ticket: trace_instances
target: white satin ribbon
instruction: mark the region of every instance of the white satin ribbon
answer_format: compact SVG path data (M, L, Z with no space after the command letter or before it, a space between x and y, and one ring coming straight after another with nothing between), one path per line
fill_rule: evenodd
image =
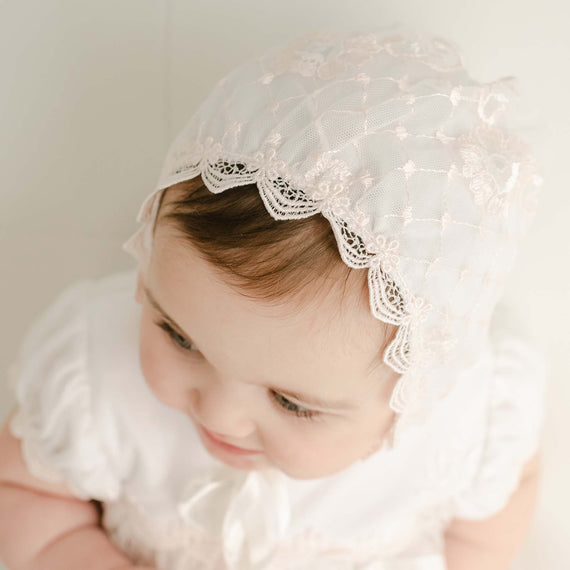
M221 540L222 556L226 570L264 570L284 536L290 522L290 504L284 475L280 471L273 469L246 472L222 467L194 479L185 487L184 499L179 503L178 511L185 522ZM388 560L380 560L362 565L349 566L354 570L447 570L443 555L435 554ZM310 570L316 570L313 563Z
M228 570L261 570L271 557L287 529L290 519L290 508L284 475L277 470L271 469L247 472L220 468L220 470L192 480L185 490L185 499L179 504L178 511L185 521L214 536L221 537L223 554Z

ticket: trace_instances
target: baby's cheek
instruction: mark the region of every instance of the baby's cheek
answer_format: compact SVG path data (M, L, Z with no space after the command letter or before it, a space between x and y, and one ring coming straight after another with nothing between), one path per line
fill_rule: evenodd
M141 370L149 387L158 400L170 407L178 409L183 409L183 398L181 398L177 386L175 370L170 369L168 354L168 347L164 346L165 341L153 329L157 327L143 323L141 328L140 341L140 360Z
M160 352L158 340L153 333L151 324L143 320L141 323L141 327L139 341L139 353L141 369L148 383L154 385L161 376L162 372L161 367Z
M140 359L141 369L146 380L149 385L155 389L158 385L158 380L161 376L160 367L157 361L153 356L152 352L145 350L143 346L141 346L141 350Z
M317 478L328 474L337 469L339 464L345 465L342 449L333 441L334 437L328 437L326 431L320 426L303 426L303 430L296 430L291 428L290 432L273 442L270 450L272 463L292 478L303 479ZM315 430L314 434L309 432Z
M342 424L329 425L327 429L321 428L319 432L298 439L297 443L292 442L287 452L280 455L287 472L291 477L302 479L310 479L328 476L347 468L366 456L378 439L375 430L372 435L367 426L351 424L344 421Z

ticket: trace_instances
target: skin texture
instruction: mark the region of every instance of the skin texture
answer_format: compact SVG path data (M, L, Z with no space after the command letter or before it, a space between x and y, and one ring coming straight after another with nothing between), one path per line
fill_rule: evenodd
M203 426L231 445L262 452L252 456L237 456L217 449L201 436L207 450L226 464L244 470L276 467L291 477L303 479L322 477L344 469L377 449L393 424L394 414L389 407L389 400L398 375L381 362L381 350L385 343L385 326L371 315L367 300L359 293L341 295L340 288L327 286L299 309L298 304L280 306L248 297L226 284L218 271L203 259L187 241L183 241L175 228L159 220L155 230L153 251L146 275L139 274L136 299L142 306L140 329L141 368L150 388L161 402L185 413L196 425ZM347 399L354 409L346 410L321 409L287 397L301 414L309 410L317 412L312 419L299 417L281 406L273 393L300 392L326 400ZM152 305L145 288L179 327L176 339L188 343L190 350L183 349L158 323L163 320L160 312ZM175 197L167 192L162 207Z

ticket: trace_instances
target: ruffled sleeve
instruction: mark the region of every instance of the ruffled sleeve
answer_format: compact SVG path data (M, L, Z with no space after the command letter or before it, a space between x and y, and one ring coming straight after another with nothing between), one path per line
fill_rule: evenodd
M548 367L543 356L533 345L526 334L521 332L521 324L512 310L503 304L498 306L492 325L491 335L494 357L494 373L490 381L487 407L481 440L473 446L479 448L479 461L469 481L453 499L453 513L455 518L466 519L485 519L501 511L506 505L518 486L524 465L539 449L544 415L546 380Z
M89 326L87 306L94 282L85 280L68 286L29 327L22 342L16 363L10 369L9 386L15 397L18 411L9 424L13 435L22 440L22 452L30 473L38 478L49 482L66 484L70 492L81 499L106 501L116 499L120 492L120 477L113 472L93 414L92 397L92 379L89 374L88 360Z

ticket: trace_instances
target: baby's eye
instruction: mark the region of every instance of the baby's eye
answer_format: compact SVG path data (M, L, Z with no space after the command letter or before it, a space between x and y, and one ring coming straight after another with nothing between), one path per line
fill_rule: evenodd
M189 340L175 331L166 321L160 321L156 323L156 324L167 333L169 339L173 341L176 345L184 350L194 352L198 352L196 346Z
M318 412L307 409L297 405L286 398L282 395L272 390L270 392L272 396L274 402L283 410L285 410L289 413L294 414L298 417L306 419L313 419L320 414Z

